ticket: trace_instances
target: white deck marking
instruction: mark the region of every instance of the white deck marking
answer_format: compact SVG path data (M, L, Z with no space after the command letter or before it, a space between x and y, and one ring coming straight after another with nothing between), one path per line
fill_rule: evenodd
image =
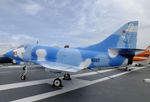
M54 78L50 78L48 79L44 79L32 81L24 82L14 83L10 84L0 85L0 91L5 90L17 88L30 86L34 85L45 84L43 83L48 83L53 80L54 80ZM103 70L96 72L91 72L79 74L73 75L70 77L74 78L79 77L92 75L96 74L103 73L111 71L115 70L114 69L110 69L108 70Z
M97 74L104 73L116 70L118 69L106 69L108 70L103 70L97 71L93 72L95 71L86 73L79 74L73 75L70 76L74 78L75 77L80 77L93 75Z
M69 81L66 81L64 84L65 88L64 86L62 89L50 92L37 95L24 98L12 101L13 102L31 102L40 100L54 96L65 93L71 91L81 88L97 83L105 81L110 79L111 78L120 77L118 76L124 75L133 71L138 70L145 68L147 67L139 67L141 68L137 68L129 72L130 71L124 72L117 74L102 78L92 81L86 81L78 79L73 79L69 84Z
M13 68L11 69L15 68L19 68L24 67L19 65L20 66L17 65L13 65L11 66L0 66L0 69L9 69Z
M17 88L30 86L35 85L46 83L52 80L53 79L45 79L41 80L32 81L24 82L14 83L10 84L0 85L0 91L5 90Z
M0 69L13 69L17 68L21 68L25 65L12 65L8 66L2 65L1 64ZM38 67L42 67L39 65L32 65L32 68Z
M150 79L144 79L144 82L149 83L150 83Z

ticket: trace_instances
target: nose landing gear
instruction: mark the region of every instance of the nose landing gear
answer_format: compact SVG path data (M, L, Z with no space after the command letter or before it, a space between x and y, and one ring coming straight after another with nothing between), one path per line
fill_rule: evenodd
M21 80L26 80L26 75L28 70L26 69L28 69L27 66L24 66L23 68L24 72L21 76Z

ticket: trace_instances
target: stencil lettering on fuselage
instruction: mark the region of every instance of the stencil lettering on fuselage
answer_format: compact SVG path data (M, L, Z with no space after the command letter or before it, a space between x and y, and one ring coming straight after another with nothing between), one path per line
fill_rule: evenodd
M109 66L109 62L110 60L108 56L106 55L108 54L103 54L105 53L101 54L100 56L100 54L96 56L95 57L95 58L99 58L101 60L98 62L92 62L94 66L98 66L96 67L103 66Z

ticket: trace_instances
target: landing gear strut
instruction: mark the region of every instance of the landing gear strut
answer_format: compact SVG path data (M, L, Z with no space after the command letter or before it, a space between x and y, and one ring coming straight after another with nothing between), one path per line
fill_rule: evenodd
M27 68L27 66L24 66L23 68L24 72L21 76L21 80L26 80Z
M24 67L21 69L25 70L26 66L22 66Z

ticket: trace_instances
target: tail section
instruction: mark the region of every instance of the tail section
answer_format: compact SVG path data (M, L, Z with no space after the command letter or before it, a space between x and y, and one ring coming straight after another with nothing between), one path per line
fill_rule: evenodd
M150 55L150 46L149 46L145 49L145 53L144 51L145 54L145 57L149 57Z
M148 46L145 51L150 52L150 46Z
M150 55L150 46L149 46L144 50L146 51L141 52L136 54L135 56L142 57L149 57Z
M133 22L129 22L122 26L122 27L112 34L107 38L101 42L97 44L89 46L90 47L84 48L88 50L101 51L106 51L110 48L132 48L130 49L136 48L137 37L138 21L131 21Z

